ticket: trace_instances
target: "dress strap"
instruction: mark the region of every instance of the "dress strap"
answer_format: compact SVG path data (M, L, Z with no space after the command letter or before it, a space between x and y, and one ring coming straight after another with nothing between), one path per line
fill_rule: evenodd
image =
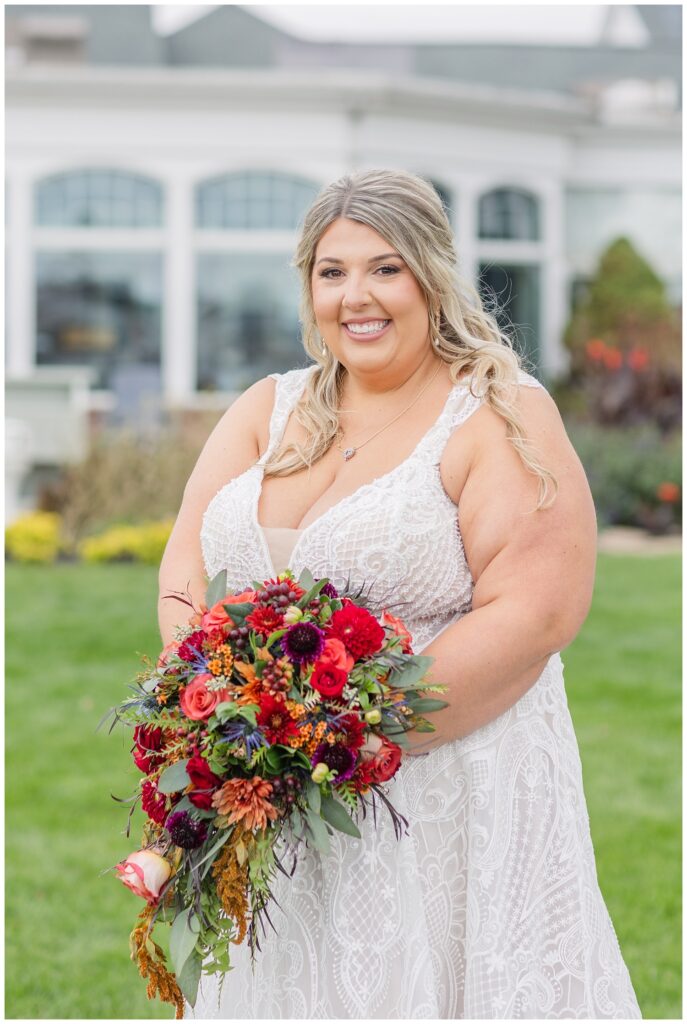
M309 375L317 368L317 364L313 364L304 368L298 368L282 373L272 373L268 375L276 380L274 403L270 419L268 447L256 464L260 465L268 459L276 449L283 436L289 416L305 388Z
M423 454L427 456L434 465L441 461L445 447L451 435L475 412L484 404L484 395L472 393L472 378L469 377L455 385L438 420L430 431L421 447ZM519 370L517 384L533 387L544 387L537 379L523 370Z

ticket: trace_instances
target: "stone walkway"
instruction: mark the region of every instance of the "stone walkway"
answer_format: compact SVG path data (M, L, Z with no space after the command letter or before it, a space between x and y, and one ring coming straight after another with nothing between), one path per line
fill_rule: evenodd
M599 531L598 546L598 551L608 553L646 555L663 554L680 554L682 550L682 539L681 535L654 536L643 530L631 527L618 526Z

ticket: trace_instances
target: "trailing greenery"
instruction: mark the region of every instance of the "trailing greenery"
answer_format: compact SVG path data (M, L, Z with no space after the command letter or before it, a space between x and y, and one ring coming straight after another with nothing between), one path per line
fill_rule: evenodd
M126 694L126 686L140 668L139 653L156 657L160 644L156 618L157 574L153 566L56 565L47 575L43 566L7 565L7 678L6 930L13 937L6 954L6 1014L8 1018L170 1018L170 1008L149 1002L130 962L125 939L137 902L105 868L129 854L132 842L123 835L128 809L109 797L129 794L136 772L130 757L131 737L122 729L94 731L103 714ZM599 879L645 1018L678 1019L681 1011L680 840L680 560L676 556L624 557L601 554L592 611L575 643L563 652L567 692L580 748ZM32 654L39 622L42 648L49 653L49 670ZM131 834L138 835L143 819L136 811Z

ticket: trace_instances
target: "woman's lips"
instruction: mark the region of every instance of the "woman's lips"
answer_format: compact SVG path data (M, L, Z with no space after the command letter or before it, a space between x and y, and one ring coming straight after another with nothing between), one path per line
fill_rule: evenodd
M382 336L388 329L391 325L392 321L390 319L381 330L375 332L355 333L350 331L347 324L342 324L347 336L357 341L362 341L373 340Z

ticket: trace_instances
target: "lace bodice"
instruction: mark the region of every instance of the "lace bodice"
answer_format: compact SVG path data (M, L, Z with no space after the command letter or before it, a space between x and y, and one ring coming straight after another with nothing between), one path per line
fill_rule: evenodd
M466 561L458 521L458 509L441 484L440 461L449 436L481 406L484 398L472 394L468 377L452 387L441 414L410 455L395 468L346 496L299 532L291 553L290 565L296 575L307 565L315 577L329 575L335 586L349 578L353 585L364 585L372 603L402 618L412 633L416 654L447 624L469 610L474 584ZM239 589L261 574L266 578L276 575L267 542L257 515L264 463L281 440L290 414L315 366L272 375L277 381L267 450L256 464L223 486L210 502L203 519L201 542L206 571L210 577L226 568L229 589ZM527 386L542 386L535 378L521 371L518 382Z

